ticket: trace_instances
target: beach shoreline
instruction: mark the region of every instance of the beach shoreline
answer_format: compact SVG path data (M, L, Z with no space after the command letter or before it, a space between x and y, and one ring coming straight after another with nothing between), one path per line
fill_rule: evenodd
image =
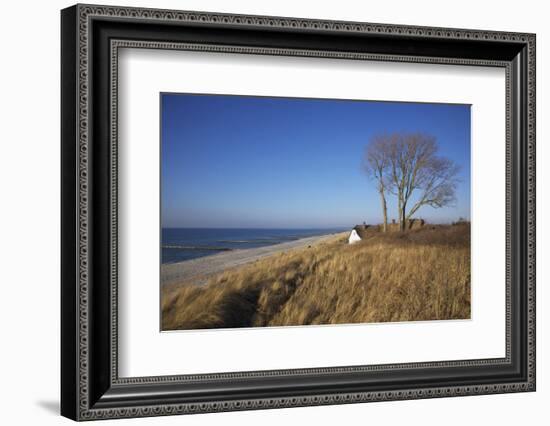
M302 238L287 242L254 248L242 249L233 250L212 255L175 263L162 264L160 270L160 277L161 287L171 286L175 286L192 278L197 278L196 285L204 284L207 281L208 277L226 270L245 265L272 255L290 250L299 249L318 244L334 238L347 236L348 232L339 232Z

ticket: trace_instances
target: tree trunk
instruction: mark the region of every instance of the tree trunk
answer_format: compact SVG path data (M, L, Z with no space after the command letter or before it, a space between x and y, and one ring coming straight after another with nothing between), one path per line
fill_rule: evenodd
M398 195L398 215L399 230L402 230L402 199L400 195Z
M386 200L385 198L383 189L380 189L379 191L381 199L382 208L383 212L383 232L386 232L387 230L387 207Z
M400 231L404 231L405 230L407 225L406 212L406 202L403 202L401 207L400 216Z

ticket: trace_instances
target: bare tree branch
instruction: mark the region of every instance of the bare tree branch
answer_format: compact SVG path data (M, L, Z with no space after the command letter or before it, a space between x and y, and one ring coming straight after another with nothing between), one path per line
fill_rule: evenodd
M378 135L372 138L365 152L365 172L378 181L378 189L382 197L385 221L387 220L385 193L389 192L397 197L400 229L404 230L407 223L422 206L429 206L435 208L439 208L450 205L456 200L455 193L459 168L452 160L437 155L438 147L435 137L420 133L396 133L389 135ZM414 201L413 206L408 210L408 205Z
M388 159L389 157L386 148L385 140L383 136L378 136L373 138L368 146L366 147L362 164L364 172L371 178L377 181L377 187L381 201L383 216L383 231L386 232L387 228L387 206L385 193L388 185L387 177Z

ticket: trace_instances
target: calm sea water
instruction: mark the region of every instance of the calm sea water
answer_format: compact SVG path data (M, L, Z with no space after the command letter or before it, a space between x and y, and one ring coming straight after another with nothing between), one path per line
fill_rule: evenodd
M226 251L267 246L307 237L327 234L342 231L342 229L258 229L192 228L162 228L162 263L173 263L211 255Z

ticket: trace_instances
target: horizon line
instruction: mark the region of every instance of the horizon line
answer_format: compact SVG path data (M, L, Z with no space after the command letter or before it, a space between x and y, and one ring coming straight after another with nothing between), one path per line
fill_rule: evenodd
M353 225L311 227L290 226L286 227L282 226L266 227L235 226L226 226L228 227L219 226L161 226L161 229L252 229L257 230L261 229L272 230L285 230L289 229L312 230L327 230L341 228L352 228L357 225L361 225L364 223L357 223ZM433 225L445 225L452 224L460 220L453 220L445 222L443 221L435 222L431 222L425 221L426 224ZM367 223L367 225L376 226L384 224L380 222L381 223ZM465 222L472 222L468 218ZM388 221L388 225L392 224Z

